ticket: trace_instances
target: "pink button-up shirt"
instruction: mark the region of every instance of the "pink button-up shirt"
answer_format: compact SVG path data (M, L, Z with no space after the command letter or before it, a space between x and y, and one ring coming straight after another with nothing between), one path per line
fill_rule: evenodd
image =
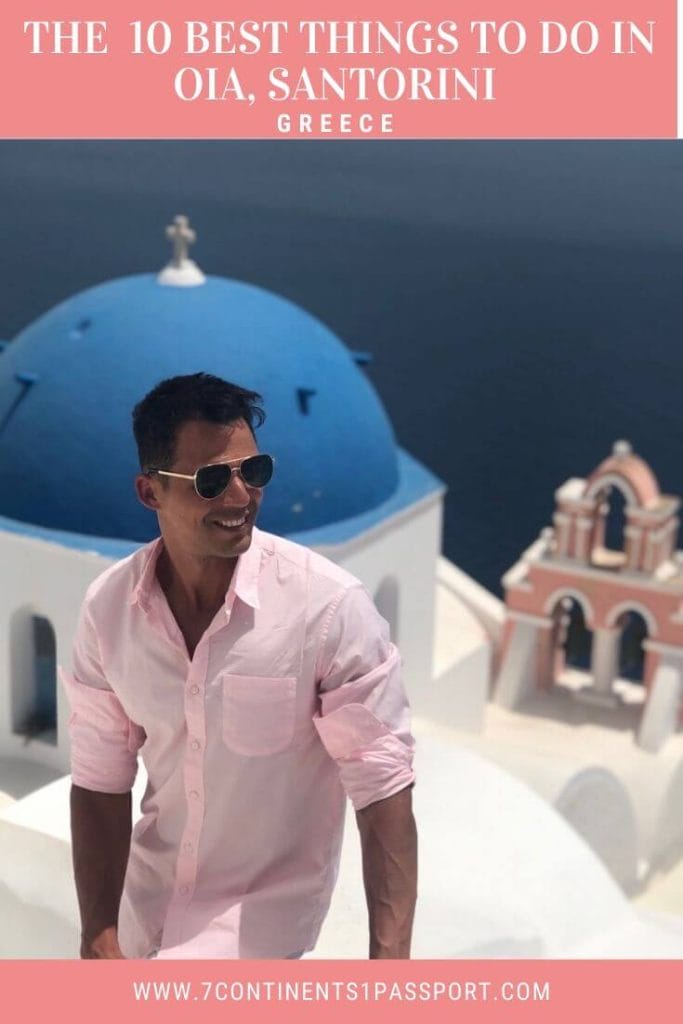
M89 790L122 794L132 788L139 750L149 778L134 831L119 918L119 938L125 955L188 958L279 958L313 948L330 901L338 867L346 792L357 809L402 790L413 781L409 711L400 678L400 658L365 588L347 572L309 549L255 529L250 549L239 558L226 599L190 659L180 631L156 579L155 568L162 541L158 539L107 570L88 588L74 646L73 671L61 673L71 708L72 782Z

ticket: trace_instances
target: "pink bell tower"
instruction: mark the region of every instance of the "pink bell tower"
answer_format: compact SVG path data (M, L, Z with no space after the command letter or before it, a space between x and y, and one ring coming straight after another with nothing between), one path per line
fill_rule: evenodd
M558 685L564 669L570 607L576 611L586 630L591 632L589 664L585 665L585 681L572 695L583 702L610 708L622 702L614 683L618 680L624 631L635 613L642 625L644 703L637 731L637 743L646 750L656 751L678 727L683 694L683 552L676 550L679 498L662 494L652 470L625 441L617 441L612 452L587 479L570 478L557 490L553 527L546 528L504 577L506 616L493 699L501 705L517 709L535 690L548 691Z

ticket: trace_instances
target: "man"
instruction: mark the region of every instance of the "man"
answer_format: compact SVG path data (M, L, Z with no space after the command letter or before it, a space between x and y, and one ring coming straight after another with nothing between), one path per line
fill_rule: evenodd
M82 923L83 958L158 957L244 958L295 957L313 948L328 906L339 862L345 791L356 807L369 916L371 958L408 958L416 889L416 834L411 808L412 742L397 653L365 589L344 570L306 548L257 530L255 520L273 461L258 450L253 428L263 421L259 395L204 373L161 381L134 409L133 424L142 469L135 482L139 500L157 515L161 537L107 570L89 588L81 611L71 673L62 673L71 704L73 859ZM131 791L140 751L149 777L140 820L131 834Z

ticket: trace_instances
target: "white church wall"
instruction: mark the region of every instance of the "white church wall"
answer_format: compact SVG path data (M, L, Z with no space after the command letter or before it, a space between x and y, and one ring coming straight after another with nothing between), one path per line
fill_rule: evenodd
M0 957L77 957L79 941L78 912L73 880L70 845L68 841L42 832L37 829L0 819L0 904ZM63 816L68 815L68 792L64 792Z
M35 537L0 531L0 563L5 583L0 589L0 741L0 756L36 761L58 770L69 771L67 728L69 710L62 689L57 685L57 725L56 744L53 736L27 738L15 732L17 721L30 710L31 695L34 688L30 625L33 614L47 619L55 633L57 662L69 667L71 663L71 651L80 605L87 586L112 560L94 553L70 549Z
M680 856L683 846L683 816L680 811L683 806L683 761L679 760L670 771L667 786L658 804L658 812L653 846L657 856L662 860L667 858L674 859Z
M519 706L520 702L535 691L537 682L536 663L536 655L538 631L541 620L535 620L530 617L517 616L513 622L512 631L507 649L504 653L503 660L498 677L494 697L495 702L506 708L513 709Z
M679 736L673 739L655 756L635 746L630 758L615 770L628 790L635 810L639 837L639 853L641 860L641 873L656 872L679 858L683 849L683 818L680 812L683 799L683 737Z
M505 603L446 558L442 556L438 560L438 579L440 584L456 596L472 613L482 625L493 642L497 644L501 639L505 618Z
M390 623L392 637L400 647L407 691L411 700L417 699L421 689L432 680L436 592L435 585L437 560L440 553L442 525L442 501L432 499L387 521L346 545L316 548L359 578L375 598L391 592L391 580L397 584L397 600L385 602L382 612L392 611L385 606L395 604L396 620Z
M669 736L675 732L678 724L678 713L683 685L683 660L678 651L666 651L663 655L652 682L649 695L638 736L638 743L646 751L656 753Z
M450 666L427 683L415 698L413 705L415 712L442 725L469 732L479 733L483 730L491 667L491 649L486 641L482 640L476 645L463 652Z
M610 772L598 766L588 766L569 778L553 802L555 808L585 840L601 860L617 883L628 893L632 891L638 881L639 869L639 838L635 811L629 796L621 782Z
M472 611L472 604L461 592L468 589L469 577L443 558L439 558L436 592L436 621L433 680L421 691L416 707L418 712L443 724L463 730L479 732L483 728L486 706L490 690L494 645L488 626Z
M460 743L498 765L511 775L520 780L557 811L594 852L616 882L627 892L632 891L640 876L643 854L643 839L635 796L627 781L611 770L593 760L586 760L578 753L572 757L560 748L545 747L538 733L535 747L531 736L526 744L511 732L508 738L496 741L486 736L459 736Z

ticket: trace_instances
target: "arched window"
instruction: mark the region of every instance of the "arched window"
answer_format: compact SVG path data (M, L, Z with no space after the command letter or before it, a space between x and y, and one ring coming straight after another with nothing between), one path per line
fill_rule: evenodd
M592 546L591 563L603 569L618 569L626 563L625 542L625 534L627 498L619 486L608 485L599 495L594 536Z
M624 551L625 545L624 531L626 522L625 510L626 506L626 500L624 495L618 487L613 487L608 490L606 498L609 507L605 523L605 537L604 546L611 551Z
M619 677L635 682L643 683L645 654L643 643L648 634L648 628L644 617L638 611L629 610L622 613L617 620L617 624L622 630L619 655Z
M27 742L35 738L53 744L57 743L57 660L55 632L49 620L27 609L20 609L11 617L10 626L12 685L12 728L14 733L24 736Z
M399 590L398 581L392 576L385 578L376 590L374 597L375 604L382 617L389 623L391 639L394 643L398 643Z
M593 633L586 626L584 611L580 603L572 597L566 596L561 599L555 617L559 616L558 643L564 651L564 667L588 671L591 665Z

